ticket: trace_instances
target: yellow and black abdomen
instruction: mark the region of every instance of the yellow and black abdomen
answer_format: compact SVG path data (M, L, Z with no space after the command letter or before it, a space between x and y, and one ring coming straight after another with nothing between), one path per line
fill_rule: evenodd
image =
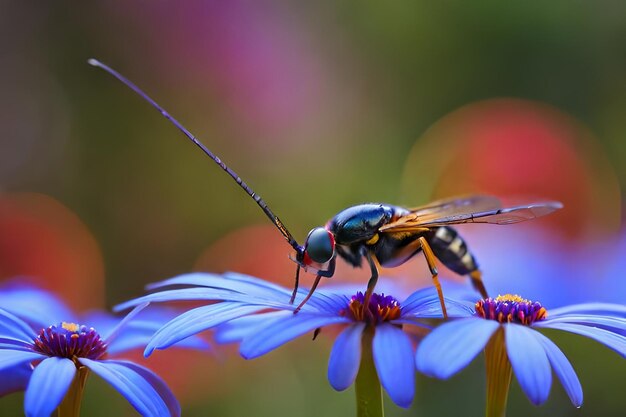
M455 229L447 226L444 226L433 229L429 234L427 239L436 257L447 267L458 274L465 275L477 270L478 266L476 260L469 251L465 242Z

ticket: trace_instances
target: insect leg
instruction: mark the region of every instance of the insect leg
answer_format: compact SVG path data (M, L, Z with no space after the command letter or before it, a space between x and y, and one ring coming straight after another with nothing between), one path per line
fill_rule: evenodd
M336 263L336 258L332 258L330 262L327 270L320 270L316 272L318 277L315 282L314 287L310 291L308 295L304 301L299 305L295 312L299 311L302 306L306 303L314 291L319 281L319 277L324 277L329 278L333 276L335 271ZM294 303L298 288L299 278L300 265L298 265L296 272L295 283L293 292L290 300L290 304Z
M322 329L323 328L319 327L315 329L313 335L312 339L313 341L316 340L317 336L321 333Z
M333 257L330 262L327 270L322 270L318 271L318 274L322 276L327 278L331 278L334 274L336 265L336 257Z
M422 236L418 238L421 248L424 255L432 276L433 283L437 291L441 306L444 318L448 317L446 308L440 283L438 277L438 272L435 263L435 256L430 246L425 238Z
M300 264L297 264L297 268L296 270L294 287L290 301L290 304L293 304L295 300L297 293L299 284L299 280Z
M364 299L364 306L369 313L369 303L377 282L379 274L377 265L378 261L374 254L369 250L365 251L365 256L370 266L371 272L371 277L368 282L366 293Z
M480 292L480 293L483 298L487 298L488 294L484 285L482 278L482 273L477 269L469 273L470 279L471 277L471 282L473 286L476 290Z
M307 295L294 311L293 314L297 314L310 298L316 289L322 276L322 275L318 274L316 277L314 282L312 286Z

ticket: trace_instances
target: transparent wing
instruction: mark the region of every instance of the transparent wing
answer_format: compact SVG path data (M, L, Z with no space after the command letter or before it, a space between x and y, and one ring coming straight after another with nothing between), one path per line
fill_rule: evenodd
M432 212L419 216L415 213L410 213L395 221L380 228L380 232L392 232L411 231L421 229L426 229L434 227L467 223L482 223L503 225L516 223L533 219L553 212L563 207L560 202L552 201L545 201L521 205L513 207L492 209L481 211L475 211L471 205L459 210L455 213L442 215L440 213Z
M496 197L488 195L462 195L433 201L425 205L408 209L410 213L382 227L380 231L389 230L397 230L401 227L407 227L411 228L415 227L415 222L425 222L434 219L462 214L492 210L498 209L502 207L501 201Z
M501 201L496 197L488 195L463 195L437 200L429 203L425 205L408 209L413 213L419 216L423 216L429 214L452 215L458 212L465 212L472 211L476 212L497 209L502 207Z

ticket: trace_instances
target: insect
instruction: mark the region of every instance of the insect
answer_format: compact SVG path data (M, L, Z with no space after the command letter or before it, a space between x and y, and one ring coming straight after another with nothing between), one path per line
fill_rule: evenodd
M154 107L229 175L258 205L295 251L296 269L294 287L290 302L294 303L298 290L300 269L315 273L316 277L307 295L294 310L294 315L304 306L316 289L322 277L330 278L334 275L337 256L359 268L365 260L371 271L364 300L367 305L377 283L380 267L394 267L404 263L419 253L423 253L434 281L444 317L447 313L436 267L436 258L456 273L469 276L474 287L486 299L487 294L477 262L464 241L451 225L469 223L511 224L536 218L562 208L562 204L554 201L540 202L505 208L496 197L481 195L472 195L439 200L417 208L406 208L385 204L372 203L353 206L338 213L323 227L316 227L310 231L303 245L299 244L281 221L272 211L261 197L252 190L240 177L164 109L133 83L116 71L95 59L89 59L89 64L103 69L135 92Z

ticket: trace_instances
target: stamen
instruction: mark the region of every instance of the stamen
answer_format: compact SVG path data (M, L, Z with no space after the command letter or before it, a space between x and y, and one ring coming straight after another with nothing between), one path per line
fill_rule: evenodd
M341 311L341 314L348 316L357 321L364 321L378 323L399 318L401 314L401 308L399 302L391 296L386 296L383 294L372 294L367 308L364 306L365 296L362 292L359 292L352 297L347 307Z
M487 298L479 301L475 304L476 314L486 319L495 320L501 323L509 323L513 322L526 325L530 325L536 321L544 320L547 316L547 310L538 302L534 302L523 298L518 295L507 294L492 298Z
M71 332L76 332L78 331L80 327L79 325L74 323L62 322L61 326L65 329Z
M62 322L58 326L54 325L48 327L42 330L33 343L34 350L49 356L68 358L73 360L80 357L91 359L101 359L106 353L106 345L95 329L74 323Z

